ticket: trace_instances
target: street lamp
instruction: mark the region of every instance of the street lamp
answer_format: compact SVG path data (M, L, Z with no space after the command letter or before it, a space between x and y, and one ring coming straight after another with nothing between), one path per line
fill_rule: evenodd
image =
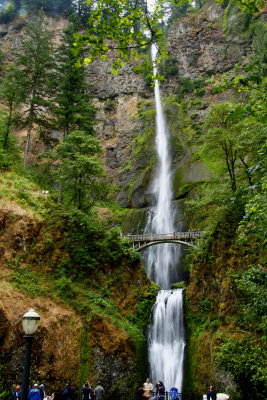
M22 380L22 400L27 400L28 396L30 367L31 353L32 341L39 324L40 316L36 313L34 309L30 309L28 312L23 315L22 319L22 323L24 332L25 344L25 353L23 373Z

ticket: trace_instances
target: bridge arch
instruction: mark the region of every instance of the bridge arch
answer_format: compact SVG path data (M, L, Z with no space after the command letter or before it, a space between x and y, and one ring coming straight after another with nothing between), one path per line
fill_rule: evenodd
M160 241L153 241L146 243L143 244L138 246L139 245L134 245L134 249L137 251L141 251L151 246L158 245L164 243L172 243L185 245L191 247L196 248L198 247L188 242L179 240L162 240Z

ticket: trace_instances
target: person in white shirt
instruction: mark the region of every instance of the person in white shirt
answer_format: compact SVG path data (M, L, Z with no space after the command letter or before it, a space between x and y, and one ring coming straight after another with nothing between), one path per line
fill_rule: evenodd
M149 378L147 378L145 383L143 384L143 388L144 392L143 396L148 398L152 396L153 392L153 384L151 383Z

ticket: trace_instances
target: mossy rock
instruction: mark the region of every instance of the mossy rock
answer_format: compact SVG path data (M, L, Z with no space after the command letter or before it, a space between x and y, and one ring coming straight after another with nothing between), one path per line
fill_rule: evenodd
M145 208L141 209L135 209L127 210L127 213L124 215L123 220L120 220L120 225L123 233L126 234L136 234L141 232L144 228L146 223L147 210L148 209Z
M182 166L178 168L177 168L173 176L173 185L175 192L177 191L186 184L185 176L185 172L183 167Z
M174 282L171 286L171 289L185 289L187 286L185 282L183 281L175 283Z

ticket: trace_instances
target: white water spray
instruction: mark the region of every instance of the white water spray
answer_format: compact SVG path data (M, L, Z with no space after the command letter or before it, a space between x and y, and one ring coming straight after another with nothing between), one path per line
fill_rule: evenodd
M170 390L171 387L176 387L180 392L182 388L183 364L184 345L183 312L183 305L182 290L180 289L174 291L170 290L163 290L159 292L156 302L153 308L153 323L149 330L149 359L153 383L160 379L165 385L166 390Z
M182 290L168 290L171 284L178 281L178 268L180 256L180 246L173 244L158 244L160 245L150 247L144 254L144 261L146 265L148 276L160 286L162 290L158 294L156 302L153 308L153 322L149 328L149 358L151 378L153 383L161 380L165 385L166 391L175 386L180 392L182 388L183 362L185 342L184 337L182 299ZM156 78L155 84L156 122L156 148L158 156L158 166L156 176L152 185L152 190L155 201L155 207L150 211L145 231L145 233L171 233L175 231L175 211L172 205L171 168L171 158L168 143L169 139L169 135L166 124L160 94L159 83ZM157 67L155 61L157 53L157 48L153 44L152 48L153 74L157 75Z

